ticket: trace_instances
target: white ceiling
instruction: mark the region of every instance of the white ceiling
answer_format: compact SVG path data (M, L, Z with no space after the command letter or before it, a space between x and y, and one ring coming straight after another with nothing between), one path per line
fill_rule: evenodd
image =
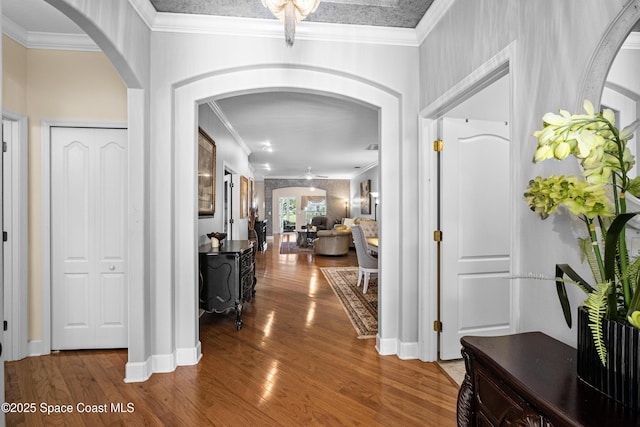
M366 150L369 145L378 144L378 111L368 106L349 100L308 93L278 92L264 92L215 100L210 105L241 145L245 145L251 152L249 159L255 170L255 178L302 178L310 166L313 174L338 179L350 179L378 163L378 151ZM3 31L7 28L25 35L26 40L45 33L50 36L59 34L84 35L83 30L43 0L2 0ZM396 4L403 15L390 24L398 26L400 21L406 21L413 12L418 21L431 4L432 0L327 0L322 22L338 22L341 7L359 7L364 14L359 20L371 19L371 25L382 16L392 16L395 8L387 6ZM184 0L178 1L154 0L150 3L173 9L173 13L205 13L207 9L223 8L226 15L248 16L247 1L251 4L250 9L255 11L262 7L260 0L220 0L214 3L201 0ZM478 96L475 101L466 102L456 108L456 115L467 117L473 116L473 111L487 111L486 107L478 109L472 105L488 105ZM496 97L496 90L500 92L508 90L508 80L504 79L482 92L491 99ZM503 111L493 111L501 121L507 114Z
M215 101L233 128L251 150L249 159L255 170L256 177L261 176L272 178L301 178L310 166L314 174L338 178L349 179L378 163L378 151L366 150L369 145L378 144L378 111L374 109L352 101L319 95L293 92L264 92L253 94L237 96Z
M7 17L14 23L27 32L42 33L79 34L84 34L84 31L55 8L47 3L43 0L2 0L2 17Z

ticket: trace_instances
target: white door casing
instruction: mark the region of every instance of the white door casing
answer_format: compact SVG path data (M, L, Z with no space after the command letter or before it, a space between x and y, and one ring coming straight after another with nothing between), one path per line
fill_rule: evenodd
M440 358L444 360L461 358L459 339L465 335L497 335L513 333L515 329L512 320L512 293L510 285L511 250L510 156L509 129L505 122L497 122L444 118L442 127L443 151L441 155L441 218L443 238L442 245L441 307L442 331L440 337Z
M5 284L4 275L4 252L5 250L3 242L0 246L0 320L4 319L4 288ZM0 192L2 196L0 200L0 225L4 226L4 206L5 202L4 183L4 150L0 150ZM3 347L5 345L3 333L0 333L0 379L2 379L0 386L0 399L4 404L5 400L5 373L4 366L5 359ZM0 415L0 427L4 427L6 423L4 411ZM4 145L4 136L2 139Z
M7 150L4 154L3 175L3 231L8 232L8 238L4 245L4 319L8 321L7 329L4 334L3 353L4 361L19 360L28 355L27 341L28 337L28 250L28 226L27 222L28 170L27 129L27 117L3 111L3 135Z
M51 127L51 246L52 314L51 349L123 348L128 346L127 262L127 129L73 128Z

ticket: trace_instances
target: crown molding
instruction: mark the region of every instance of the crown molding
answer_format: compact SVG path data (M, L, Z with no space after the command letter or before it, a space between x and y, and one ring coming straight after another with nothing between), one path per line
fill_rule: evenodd
M147 26L149 29L153 29L153 24L158 13L153 6L149 0L128 0L130 4Z
M128 0L132 6L152 31L204 34L282 38L284 30L281 22L275 19L264 19L248 18L157 12L148 0ZM332 24L303 21L296 26L296 40L304 40L349 42L407 46L418 47L418 42L415 29L354 25Z
M38 32L30 32L25 30L17 24L4 16L2 18L2 33L9 37L18 43L29 49L71 50L78 51L100 51L100 49L93 41L90 37L85 34L66 34Z
M225 127L235 141L246 154L248 157L251 153L251 151L242 138L233 127L228 119L222 110L219 106L215 101L210 101L206 103L218 118Z
M150 23L152 31L185 33L278 38L283 38L284 28L280 21L273 19L262 19L167 13L155 13L153 18L147 17L142 19ZM303 21L296 25L296 40L333 41L378 44L407 46L418 47L415 29L355 25L333 24Z
M434 0L430 7L427 10L427 11L416 27L416 37L419 45L421 45L426 39L429 34L436 26L445 14L451 7L455 0Z
M435 0L415 29L358 25L332 24L303 21L296 26L296 40L343 42L400 46L417 47L422 44L430 32L445 14L455 0ZM207 34L277 38L283 38L283 24L275 19L261 19L157 12L149 0L127 0L132 7L151 31L200 34ZM3 33L28 48L73 50L86 51L100 51L99 47L86 34L61 34L29 32L3 16L2 21Z

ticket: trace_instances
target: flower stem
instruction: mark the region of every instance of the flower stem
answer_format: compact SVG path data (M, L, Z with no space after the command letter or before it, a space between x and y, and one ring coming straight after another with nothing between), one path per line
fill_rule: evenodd
M620 233L619 240L619 268L621 273L626 272L628 268L629 257L626 242L626 228L623 228ZM625 307L629 307L631 305L632 291L630 278L623 274L622 281ZM626 213L626 201L625 194L623 191L620 195L620 208L622 213Z
M620 170L619 174L615 172L612 173L612 177L614 197L616 204L616 214L626 213L626 198L625 193L628 186L628 181L627 172L624 161L624 155L625 145L620 136L618 129L608 120L601 118L604 122L613 136L613 139L616 145L617 155L615 156L618 161ZM618 265L620 274L627 271L629 259L626 243L626 235L624 227L619 235L618 250ZM629 278L623 275L621 279L624 301L624 305L626 308L630 307L632 295L631 284ZM619 186L620 192L618 195L618 186L616 181L619 176L620 182ZM617 316L617 313L610 313L610 315Z
M598 242L598 236L597 236L595 224L593 223L593 219L591 219L584 217L589 233L591 241L591 245L598 265L600 279L605 277L604 263ZM595 277L595 271L594 274Z

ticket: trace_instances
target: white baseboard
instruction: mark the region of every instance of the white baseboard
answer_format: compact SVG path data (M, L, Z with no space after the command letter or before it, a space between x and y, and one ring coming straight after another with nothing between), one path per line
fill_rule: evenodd
M188 366L197 364L200 360L202 356L201 349L201 344L199 340L196 347L190 348L180 348L176 349L176 361L178 366Z
M127 363L125 366L125 377L124 382L127 383L139 382L143 382L149 379L152 373L152 358L148 358L145 362L131 363Z
M397 354L398 350L398 342L396 338L390 339L382 339L378 333L376 336L376 349L380 355L392 355Z
M42 340L29 340L28 343L28 356L30 357L35 356L39 356L47 354L49 354L49 352L44 353L44 344Z
M387 339L382 339L378 334L376 337L376 349L380 355L397 355L398 358L404 360L419 359L419 342L403 342L395 338Z
M400 342L399 345L398 357L403 360L410 360L419 358L419 342Z
M177 365L176 360L176 356L175 351L174 353L168 354L152 355L151 358L152 363L151 366L152 370L151 373L171 372L175 371Z

